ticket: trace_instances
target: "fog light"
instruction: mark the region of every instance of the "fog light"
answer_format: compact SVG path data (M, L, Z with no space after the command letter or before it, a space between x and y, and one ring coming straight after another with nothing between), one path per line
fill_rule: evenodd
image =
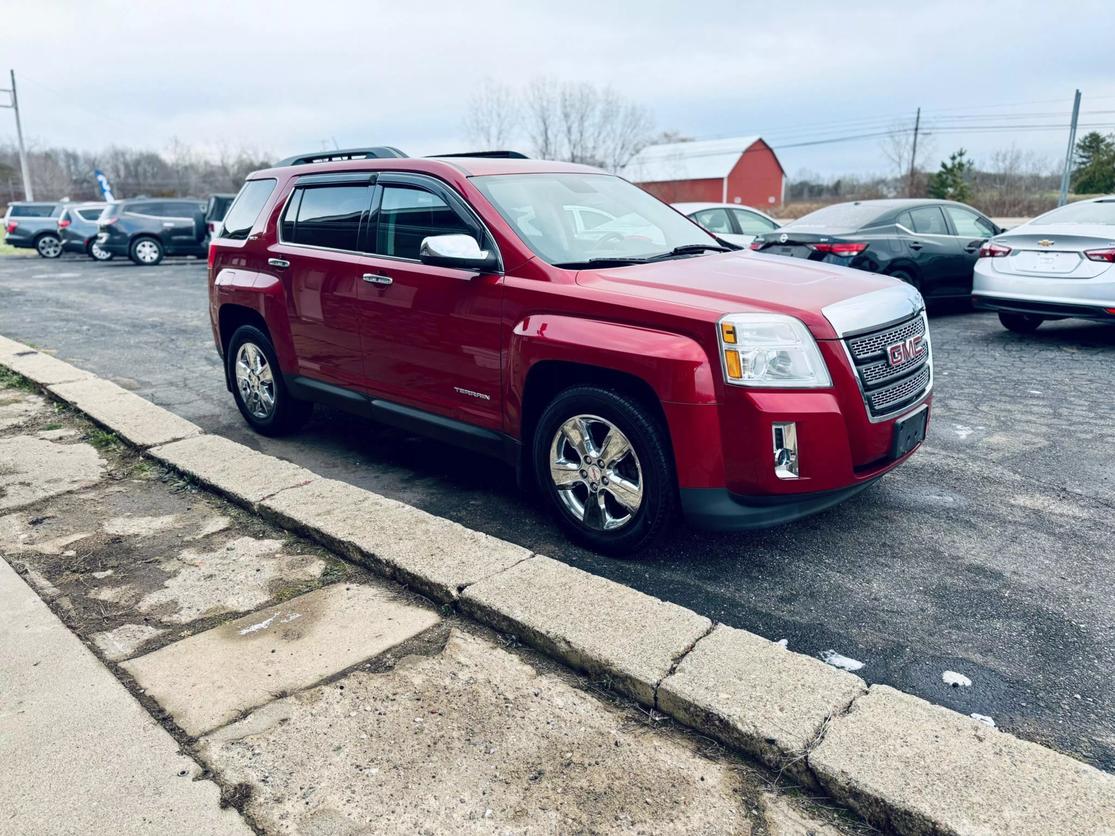
M772 425L773 441L774 468L776 476L781 479L794 479L799 477L798 443L797 439L796 422L779 422Z

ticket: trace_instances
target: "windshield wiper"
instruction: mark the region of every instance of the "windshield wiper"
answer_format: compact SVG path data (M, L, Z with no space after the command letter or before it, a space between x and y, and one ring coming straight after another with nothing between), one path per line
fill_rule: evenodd
M580 261L556 263L552 266L567 269L588 269L609 266L621 266L648 263L659 258L656 256L651 258L641 257L617 257L598 257Z
M706 251L731 252L732 250L728 247L716 244L688 244L673 248L670 252L661 254L648 259L648 261L667 259L671 257L691 254L695 254Z

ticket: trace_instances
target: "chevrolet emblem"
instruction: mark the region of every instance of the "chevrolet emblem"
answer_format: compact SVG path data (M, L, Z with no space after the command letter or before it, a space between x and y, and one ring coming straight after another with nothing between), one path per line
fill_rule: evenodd
M1038 245L1042 247L1050 247L1054 245L1054 241L1047 239L1042 239L1037 242Z

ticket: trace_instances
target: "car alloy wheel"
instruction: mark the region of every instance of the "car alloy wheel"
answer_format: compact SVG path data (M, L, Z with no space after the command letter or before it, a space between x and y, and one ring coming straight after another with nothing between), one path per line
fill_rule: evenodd
M549 465L550 477L562 506L576 520L593 531L615 531L628 525L636 516L643 502L643 472L638 458L631 443L621 430L608 420L595 415L582 414L571 417L559 426L550 446Z
M90 248L90 254L92 258L98 261L108 261L113 258L113 254L102 248L96 243L93 243Z
M265 355L255 343L245 342L240 347L236 354L235 369L236 383L243 403L254 418L261 420L268 420L275 411L276 401L275 383L272 371Z
M161 254L159 246L153 240L145 239L140 241L135 245L134 250L135 257L142 263L148 265L157 263L160 259Z
M38 240L36 244L36 248L40 256L51 259L59 257L62 253L62 245L60 239L55 236L49 235L45 235Z

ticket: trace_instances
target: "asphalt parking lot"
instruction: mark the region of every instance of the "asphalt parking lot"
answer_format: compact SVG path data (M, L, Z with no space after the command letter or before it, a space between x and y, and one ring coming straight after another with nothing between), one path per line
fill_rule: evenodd
M1115 771L1115 551L1109 529L1115 507L1115 327L1074 321L1046 324L1035 335L1017 336L1003 330L994 316L952 308L930 315L937 371L935 409L926 445L912 461L843 506L794 525L750 535L708 535L680 527L639 561L616 561L570 547L536 502L518 493L510 470L472 455L322 408L301 436L277 441L256 436L245 427L224 385L207 318L204 263L172 260L157 268L139 268L125 262L5 257L0 259L0 334L30 343L113 380L214 432L541 552L812 654L832 651L863 663L857 673L962 711L991 717L1000 727ZM969 678L971 686L950 687L942 677L947 670Z

